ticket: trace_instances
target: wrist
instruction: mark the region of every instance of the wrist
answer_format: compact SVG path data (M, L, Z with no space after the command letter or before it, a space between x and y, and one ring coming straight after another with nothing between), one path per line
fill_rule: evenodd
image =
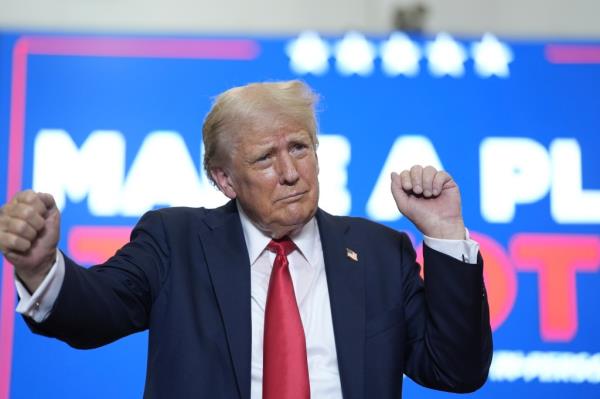
M56 249L37 266L30 268L15 268L15 274L31 293L35 292L44 280L52 268L56 261L57 255L57 251Z
M427 232L422 232L427 236L432 238L450 240L466 240L466 229L463 220L453 223L444 224L444 223L438 225L434 228Z

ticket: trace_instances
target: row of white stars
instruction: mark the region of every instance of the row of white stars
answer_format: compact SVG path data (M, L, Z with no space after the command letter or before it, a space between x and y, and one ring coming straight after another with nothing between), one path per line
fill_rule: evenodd
M368 76L374 71L374 59L380 55L382 69L387 75L394 76L402 75L413 76L419 74L421 57L427 57L429 71L433 76L440 77L444 76L461 77L465 72L465 62L469 55L466 47L446 33L439 33L433 41L429 41L421 48L405 34L396 32L377 47L358 32L349 32L340 40L332 45L323 40L316 32L308 31L301 34L287 45L286 51L290 59L290 68L296 73L302 75L306 74L323 75L329 70L329 57L334 56L336 60L336 67L340 74L348 76L353 75ZM490 33L484 35L480 41L471 44L470 52L476 74L485 78L493 76L505 78L510 74L509 65L513 60L513 54L509 47Z

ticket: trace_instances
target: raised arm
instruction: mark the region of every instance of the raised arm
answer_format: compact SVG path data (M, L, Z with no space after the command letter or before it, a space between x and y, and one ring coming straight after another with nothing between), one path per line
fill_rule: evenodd
M454 392L469 392L478 388L485 382L491 361L492 343L488 306L483 279L483 261L479 255L468 262L426 244L424 248L425 278L424 286L418 274L419 270L411 244L406 242L404 246L414 267L409 267L404 279L405 307L408 326L407 348L405 362L405 373L421 385ZM399 210L414 223L421 232L431 238L445 240L450 247L454 241L460 248L466 237L466 232L462 216L460 193L457 185L449 174L431 167L415 166L408 170L392 175L392 192Z

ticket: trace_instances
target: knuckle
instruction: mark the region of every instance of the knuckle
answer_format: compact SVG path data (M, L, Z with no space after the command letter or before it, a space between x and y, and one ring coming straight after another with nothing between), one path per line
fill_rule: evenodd
M22 220L14 220L13 225L14 223L14 232L22 236L23 236L27 235L28 231L28 227L27 223Z
M18 237L14 236L15 235L10 235L8 239L8 243L10 248L18 248L19 241Z
M34 209L30 206L22 206L21 209L21 213L20 213L23 219L29 219L33 218L34 214L35 214Z
M2 208L2 214L5 215L10 215L14 210L14 203L10 202L8 203L6 203Z
M22 204L20 203L12 203L8 206L7 207L6 212L9 216L13 217L17 217L19 216L21 212Z
M8 226L11 233L20 234L24 228L23 223L21 220L12 218L9 222Z
M35 196L35 193L30 189L23 191L21 196L20 199L25 202L29 202L33 200Z

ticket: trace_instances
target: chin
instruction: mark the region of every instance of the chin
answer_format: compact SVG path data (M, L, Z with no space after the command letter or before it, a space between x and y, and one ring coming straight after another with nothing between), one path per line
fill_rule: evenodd
M317 208L316 202L310 201L303 201L285 205L285 207L277 209L277 211L272 213L271 224L281 226L285 228L295 229L305 224L313 217L316 212Z
M307 211L300 214L295 215L294 217L288 218L288 222L290 222L286 225L299 227L307 223L313 216L316 210L314 211Z

